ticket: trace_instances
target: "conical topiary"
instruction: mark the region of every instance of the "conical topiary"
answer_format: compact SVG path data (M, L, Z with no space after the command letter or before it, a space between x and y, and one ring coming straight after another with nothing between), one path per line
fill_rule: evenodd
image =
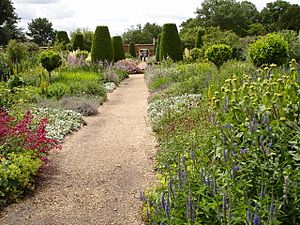
M70 41L68 35L66 31L57 31L56 36L56 41L59 43L68 44Z
M198 30L196 39L195 44L195 48L202 48L203 44L203 35L205 34L205 30L201 28L198 29L200 30Z
M161 61L160 60L160 44L161 34L159 34L157 38L157 40L155 44L156 44L155 49L155 57L157 62Z
M170 24L165 24L163 25L161 37L159 51L160 56L160 60L165 59L163 58L169 57L173 60L175 61L179 61L183 59L183 53L181 40L178 34L178 30L177 29L176 24L174 24L168 23Z
M82 33L76 33L73 41L73 50L75 50L76 52L77 49L84 50L84 37Z
M129 48L129 53L132 55L130 56L136 57L136 53L135 44L134 43L130 43Z
M108 27L106 26L97 26L96 30L95 31L92 44L91 55L92 62L95 63L100 61L105 62L112 62L113 60L113 51L111 39Z
M125 54L124 50L123 43L121 36L114 36L112 39L113 53L113 57L115 62L117 62L119 60L125 59Z

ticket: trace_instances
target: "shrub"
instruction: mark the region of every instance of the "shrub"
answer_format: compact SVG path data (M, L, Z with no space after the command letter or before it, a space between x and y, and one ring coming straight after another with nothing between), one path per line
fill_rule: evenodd
M280 35L283 36L284 40L287 41L288 45L288 50L289 60L295 59L298 62L300 62L300 39L296 32L291 30L284 30L280 32Z
M86 60L84 59L88 58L89 54L89 52L84 50L79 50L81 51L76 51L75 56L76 54L76 58L80 60Z
M61 43L65 45L69 43L70 41L68 35L66 31L57 31L56 36L56 41L59 43Z
M114 62L117 62L119 60L125 59L125 54L124 50L123 43L121 36L115 36L112 38L113 54Z
M95 63L100 62L98 61L105 62L112 62L113 60L113 52L110 34L107 26L97 26L97 27L95 31L92 45L91 56L92 62Z
M204 57L204 53L203 49L197 48L193 48L189 53L189 55L192 61L195 61Z
M48 71L49 75L50 79L51 77L51 73L52 71L62 65L62 60L59 54L55 52L50 50L47 50L43 52L40 58L41 63L44 68Z
M134 74L141 73L141 69L140 69L135 61L131 60L122 60L118 61L118 62L114 64L114 68L124 71L125 71L130 74Z
M134 43L130 43L129 47L129 51L131 55L131 56L135 58L137 56L136 53L135 44Z
M20 71L19 72L21 62L25 59L26 55L26 50L24 44L16 41L17 40L10 40L7 47L7 54L8 60L12 67L13 67L12 69L14 74L18 74ZM17 71L14 71L15 70Z
M75 49L75 51L79 49L80 50L84 50L84 37L82 33L76 33L74 37L73 43L72 47L74 51Z
M47 97L53 98L60 99L65 95L70 93L70 89L66 84L58 82L56 82L48 86L47 91Z
M205 30L201 28L200 27L197 33L195 44L195 48L202 48L203 44L203 35L205 34Z
M232 58L232 49L230 46L223 44L215 44L210 47L205 51L205 55L208 59L208 60L212 62L219 68L223 63Z
M286 63L288 58L288 45L286 41L279 34L273 33L274 34L269 34L261 38L254 43L250 45L248 56L255 66L261 66L265 64L269 65L273 63L277 65L282 65Z
M0 81L7 81L10 75L9 66L7 62L7 59L5 54L1 53L0 54Z
M116 85L119 85L120 81L120 79L118 75L116 73L112 68L110 68L104 71L104 81L107 82L112 82Z
M165 59L163 58L169 57L173 60L176 61L183 60L183 54L182 45L178 32L176 25L177 24L164 24L162 30L161 38L160 43L160 60Z

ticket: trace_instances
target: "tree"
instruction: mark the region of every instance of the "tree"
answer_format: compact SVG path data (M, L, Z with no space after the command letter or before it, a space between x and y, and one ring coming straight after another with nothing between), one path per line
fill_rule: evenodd
M270 32L274 31L278 31L283 28L283 24L280 23L283 22L281 18L282 16L287 10L290 6L290 5L288 2L280 0L278 0L274 2L267 3L266 8L265 6L261 12L262 22L262 24L266 26L267 30Z
M191 18L181 24L180 27L181 27L180 34L179 34L181 39L183 43L183 48L186 48L191 49L195 47L195 41L196 43L197 34L200 27L201 29L201 23L199 19L195 18Z
M41 46L45 46L49 44L54 43L55 37L55 33L53 28L52 27L52 23L46 18L35 18L37 19L33 19L29 24L28 22L28 28L29 32L26 34L32 38L32 41Z
M157 40L155 44L156 44L155 49L155 57L157 62L161 61L160 60L160 44L161 34L159 34L157 38Z
M96 30L95 31L92 45L91 54L92 62L96 63L100 61L103 62L112 62L113 60L113 52L110 34L107 26L97 26Z
M131 55L131 56L136 57L136 52L135 45L132 41L129 46L129 51Z
M6 44L10 39L19 39L23 40L25 39L25 35L23 33L21 28L17 28L16 23L18 22L19 18L17 14L15 12L12 1L8 0L0 0L0 45Z
M204 0L201 5L201 7L197 9L197 17L201 22L204 27L208 27L212 26L216 27L219 26L223 30L231 30L240 36L244 36L247 35L247 30L249 25L254 22L257 22L259 14L254 4L250 2L246 1L240 3L235 0Z
M122 38L123 36L124 43L128 44L129 43L134 42L132 43L147 44L153 43L153 38L157 38L157 36L161 31L161 27L158 25L154 23L153 24L149 23L146 23L143 28L141 24L137 24L136 26L131 26L127 31L123 33Z
M113 53L114 61L117 62L119 60L125 59L125 55L123 43L121 36L114 36L112 39Z
M73 44L74 40L75 37L77 32L78 33L83 34L84 42L84 50L89 51L90 53L92 44L94 34L95 33L87 28L78 28L73 32L71 32L71 41Z
M84 37L82 33L76 33L73 41L72 48L72 49L76 51L77 49L84 50Z
M295 4L294 4L290 6L289 6L285 12L281 15L279 22L281 29L293 30L298 32L300 29L300 6Z
M70 41L68 35L66 31L57 31L56 34L56 41L65 45L69 43Z
M178 30L177 29L176 24L173 24L169 23L163 25L160 43L160 58L161 60L167 57L169 57L173 60L175 61L179 61L183 59L183 53L181 40L178 34Z

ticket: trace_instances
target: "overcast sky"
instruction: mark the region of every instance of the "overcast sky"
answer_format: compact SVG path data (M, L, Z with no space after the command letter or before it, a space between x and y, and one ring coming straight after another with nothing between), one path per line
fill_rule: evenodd
M148 22L162 25L165 23L175 23L179 26L184 21L191 17L195 17L194 13L201 4L202 0L110 0L106 1L100 0L12 0L18 16L22 19L19 25L27 30L27 24L33 19L39 17L48 18L53 24L53 28L57 30L65 30L69 32L73 31L77 28L88 28L93 31L97 25L105 25L109 27L111 35L120 35L126 31L132 25L141 24L143 25ZM255 4L260 11L268 2L272 2L272 0L248 0ZM300 0L289 0L287 2L299 4Z

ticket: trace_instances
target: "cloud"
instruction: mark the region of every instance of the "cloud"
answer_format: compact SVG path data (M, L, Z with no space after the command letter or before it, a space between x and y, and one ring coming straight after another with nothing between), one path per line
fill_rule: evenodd
M16 0L13 2L17 3L30 4L37 4L41 5L46 4L57 3L61 1L62 0Z

